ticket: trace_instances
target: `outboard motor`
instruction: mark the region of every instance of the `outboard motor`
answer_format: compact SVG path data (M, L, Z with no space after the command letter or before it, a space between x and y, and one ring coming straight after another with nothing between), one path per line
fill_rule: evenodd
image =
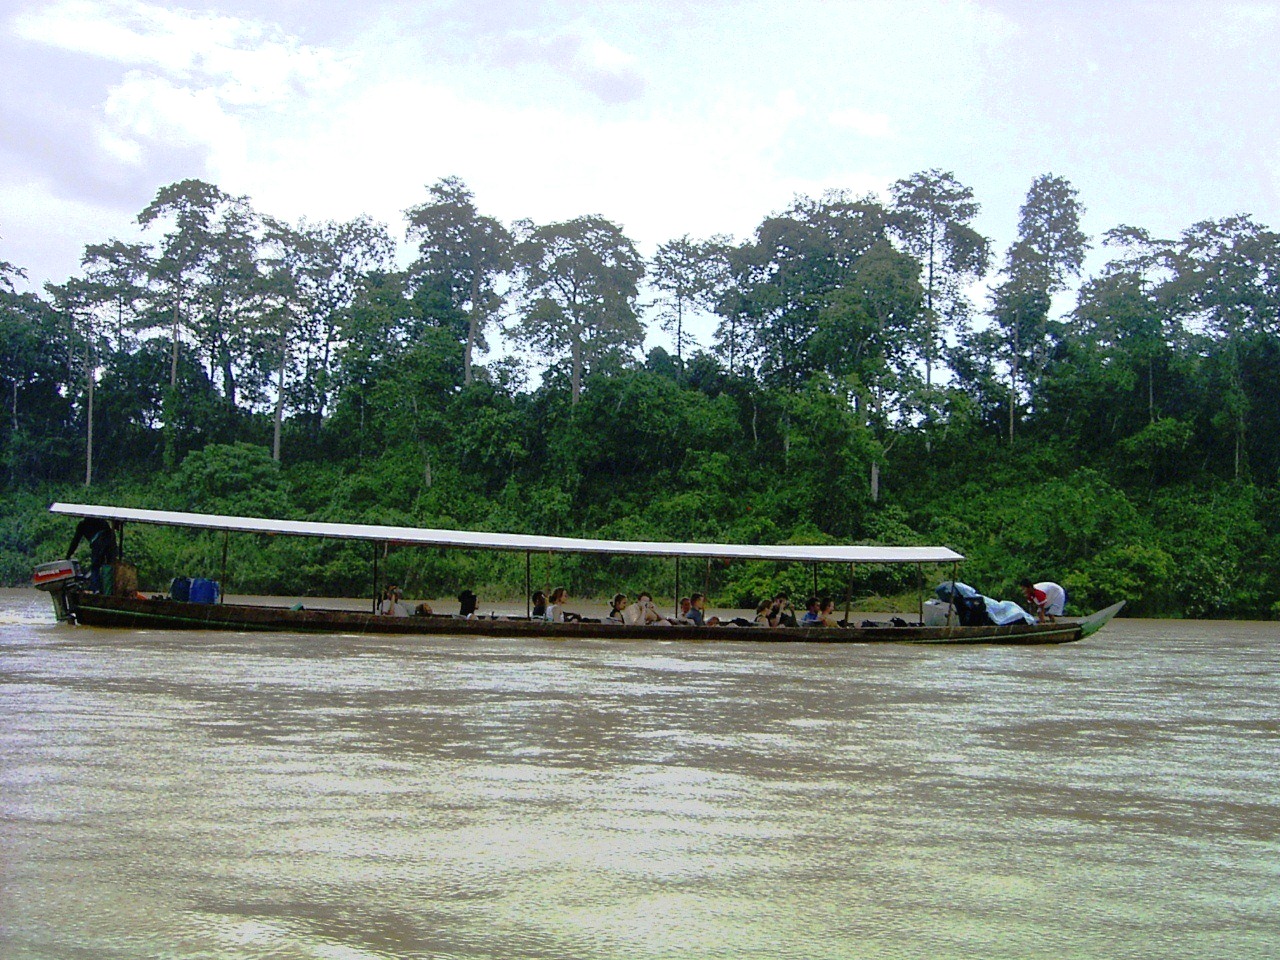
M60 622L72 619L67 600L67 595L69 591L78 589L81 582L81 572L77 561L73 559L55 561L38 565L35 569L32 580L33 586L49 593L54 607L56 619Z

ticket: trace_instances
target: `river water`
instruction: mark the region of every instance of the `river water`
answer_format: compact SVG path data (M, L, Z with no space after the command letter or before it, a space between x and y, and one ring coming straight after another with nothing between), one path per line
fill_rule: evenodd
M415 639L109 631L54 625L43 593L0 590L0 958L37 958L843 958L1273 958L1280 954L1280 625L1120 620L1083 644L1044 648L770 645Z

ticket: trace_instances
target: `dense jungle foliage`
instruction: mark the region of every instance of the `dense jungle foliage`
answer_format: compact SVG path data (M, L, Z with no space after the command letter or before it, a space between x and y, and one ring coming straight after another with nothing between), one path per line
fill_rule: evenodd
M291 518L603 537L737 542L940 543L968 555L960 576L991 596L1013 597L1022 576L1063 582L1077 612L1127 598L1135 615L1280 616L1280 404L1280 237L1245 215L1194 224L1173 239L1119 226L1098 240L1107 262L1087 278L1079 196L1067 180L1047 174L1030 185L1013 242L999 259L972 225L979 209L970 188L934 169L897 181L887 202L833 191L764 218L749 240L674 238L646 259L618 226L598 215L555 224L503 223L482 214L462 180L442 179L405 215L411 257L400 258L389 227L368 220L287 224L201 180L166 185L139 215L145 242L88 245L80 274L39 294L19 291L20 266L0 262L0 581L26 583L33 563L64 555L74 522L46 512L54 500ZM369 595L372 545L234 535L226 543L230 591L308 595ZM466 585L491 598L523 593L524 556L395 549L377 560L413 596L445 596ZM586 597L642 587L669 594L671 563L651 560L535 557L534 580ZM224 538L131 525L124 546L152 589L178 574L218 576ZM719 604L747 605L785 583L798 595L812 590L811 570L744 563L685 572ZM915 569L858 570L855 593L888 596L916 589ZM848 570L820 570L820 590L844 599ZM711 344L690 340L689 320L712 315L719 324ZM479 363L499 326L516 348L512 355ZM670 334L669 346L642 351L649 323Z

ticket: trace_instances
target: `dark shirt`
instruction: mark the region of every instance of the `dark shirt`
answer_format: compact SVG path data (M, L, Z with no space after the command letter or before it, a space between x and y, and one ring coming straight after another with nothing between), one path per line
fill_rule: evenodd
M85 518L77 525L72 542L67 554L68 558L72 557L82 540L87 541L91 548L92 563L97 566L115 559L116 549L116 538L109 522L101 518Z
M686 618L691 621L694 625L701 626L705 626L705 619L703 611L695 606L690 608L689 612L686 614Z

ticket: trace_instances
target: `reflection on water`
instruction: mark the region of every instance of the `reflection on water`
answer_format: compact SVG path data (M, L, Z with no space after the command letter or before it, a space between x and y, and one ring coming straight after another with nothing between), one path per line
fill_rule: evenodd
M1275 957L1280 922L1280 730L1275 625L1120 622L1084 644L1057 648L803 647L184 634L75 629L50 623L43 594L0 593L0 957L58 957L807 957Z

